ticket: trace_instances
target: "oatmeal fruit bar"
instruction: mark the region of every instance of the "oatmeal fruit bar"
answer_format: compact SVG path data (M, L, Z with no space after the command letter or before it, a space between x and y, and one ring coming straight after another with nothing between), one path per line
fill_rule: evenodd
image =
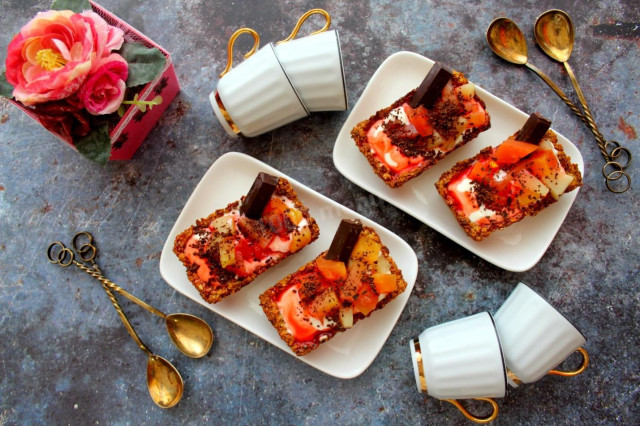
M187 277L196 288L204 300L210 303L217 303L225 297L238 291L265 271L318 238L319 230L315 220L310 215L307 208L299 201L295 192L287 180L260 172L246 197L230 204L226 208L217 210L205 218L197 220L195 225L191 226L176 237L173 250L186 268Z
M558 143L556 134L550 128L550 122L536 114L532 114L522 129L496 147L486 147L473 158L459 162L441 176L435 186L467 234L475 240L479 241L487 237L494 231L503 229L527 216L534 216L549 205L557 201L564 193L572 191L582 185L582 177L577 165L565 153L562 146Z
M260 304L266 315L281 337L297 356L305 355L333 337L336 333L348 330L359 320L367 317L374 311L382 308L406 289L407 284L397 266L375 231L356 220L343 220L330 248L292 274L286 277L260 295Z
M436 62L422 83L417 89L411 91L388 107L379 111L353 128L351 134L358 148L367 159L375 172L386 184L393 188L399 187L427 170L454 150L464 145L476 137L480 133L490 128L490 118L483 101L476 95L475 86L467 80L462 73L451 70Z

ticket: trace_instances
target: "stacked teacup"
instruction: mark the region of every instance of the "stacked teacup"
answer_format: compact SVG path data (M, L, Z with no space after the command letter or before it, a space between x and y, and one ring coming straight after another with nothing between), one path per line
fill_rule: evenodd
M494 316L485 312L428 328L410 342L410 346L416 382L419 391L453 404L468 418L478 423L488 423L498 416L498 406L492 398L505 397L507 383L515 388L522 383L533 383L547 374L573 376L582 373L589 363L588 353L581 347L586 343L586 339L571 323L540 296L524 284L520 282ZM488 402L493 409L487 417L478 417L468 412L457 400L474 399ZM577 370L565 372L553 369L576 351L582 355L582 363Z
M242 28L236 31L229 40L227 66L221 74L216 90L210 94L210 101L216 116L227 133L233 136L255 137L318 111L341 111L347 109L347 99L340 45L337 30L328 30L331 21L328 13L321 9L312 9L304 14L299 20L290 36L276 44L271 43L258 50L260 39L257 32L249 28ZM239 35L247 33L254 38L253 48L244 56L246 60L232 68L233 46ZM306 37L295 39L300 27L308 17L315 14L322 14L327 21L323 28Z

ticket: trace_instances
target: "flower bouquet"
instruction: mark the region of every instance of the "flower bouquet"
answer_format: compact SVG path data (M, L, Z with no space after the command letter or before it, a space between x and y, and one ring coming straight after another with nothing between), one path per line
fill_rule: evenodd
M103 165L109 160L130 159L178 92L179 86L169 54L159 46L103 8L90 0L55 0L51 10L39 13L17 33L7 47L6 71L0 75L0 93L51 132L66 142L87 158Z

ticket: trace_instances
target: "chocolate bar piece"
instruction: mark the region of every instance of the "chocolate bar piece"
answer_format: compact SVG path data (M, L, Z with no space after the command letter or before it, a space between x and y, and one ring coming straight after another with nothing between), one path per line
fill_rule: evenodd
M516 140L536 144L540 142L550 127L551 123L550 121L541 116L536 113L531 114L526 122L517 135Z
M449 68L439 62L436 62L427 75L414 94L409 104L413 108L417 108L420 104L428 108L432 107L440 96L444 87L451 78L453 73Z
M240 208L240 213L251 219L260 219L262 215L262 212L269 201L278 183L278 177L262 172L260 172L253 183Z
M363 226L361 222L357 219L343 219L338 228L332 242L326 255L326 260L339 260L346 264L357 241Z

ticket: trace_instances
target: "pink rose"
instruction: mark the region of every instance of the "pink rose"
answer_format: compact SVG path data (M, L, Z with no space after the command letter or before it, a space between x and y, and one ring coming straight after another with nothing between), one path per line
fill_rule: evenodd
M94 12L85 12L76 15L71 11L55 11L39 12L9 43L6 61L6 79L14 87L13 96L22 103L29 106L48 101L63 99L77 91L100 59L109 55L112 50L121 47L123 34L121 30L110 26Z
M128 76L128 66L126 61L118 54L111 54L111 55L98 61L95 66L95 69L80 89L78 93L78 98L83 104L85 109L92 115L98 115L109 114L115 112L123 101L126 87L125 82Z
M124 34L122 30L116 27L109 25L106 21L93 11L83 11L80 15L85 22L89 27L91 31L94 44L94 51L98 59L108 56L112 51L120 49L124 41ZM95 64L93 69L95 69Z

